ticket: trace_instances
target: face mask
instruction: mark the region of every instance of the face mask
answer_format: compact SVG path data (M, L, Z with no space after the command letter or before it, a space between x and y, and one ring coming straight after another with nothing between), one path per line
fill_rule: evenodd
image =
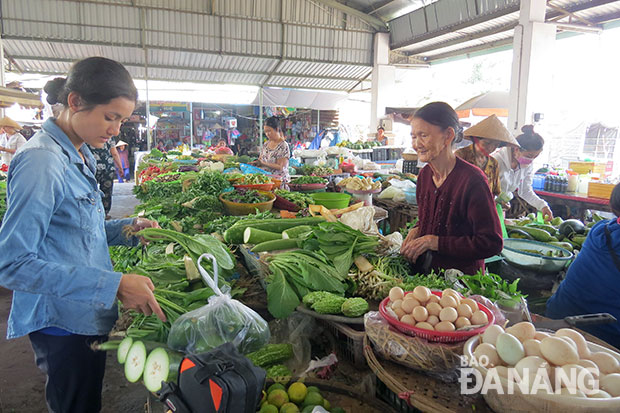
M532 163L533 161L532 159L525 157L521 156L523 157L518 158L518 163L522 166L526 166Z

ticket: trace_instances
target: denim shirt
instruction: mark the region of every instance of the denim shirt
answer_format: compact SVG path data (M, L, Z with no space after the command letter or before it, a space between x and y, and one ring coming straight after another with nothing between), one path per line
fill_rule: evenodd
M122 274L114 271L109 254L108 245L137 245L136 237L126 238L122 233L123 226L133 223L133 218L105 221L101 196L94 176L96 163L89 149L83 144L80 150L86 162L82 159L68 137L55 123L55 119L48 119L37 133L15 154L9 170L7 186L7 209L0 231L0 285L14 291L12 305L8 323L7 338L15 338L49 327L56 327L75 334L88 335L108 334L117 319L116 296Z

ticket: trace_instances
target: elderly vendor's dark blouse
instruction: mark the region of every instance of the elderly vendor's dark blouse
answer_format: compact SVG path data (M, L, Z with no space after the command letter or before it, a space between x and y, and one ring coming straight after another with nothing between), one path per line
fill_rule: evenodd
M432 178L432 171L429 165L425 166L419 174L417 188L417 199L419 212L418 235L438 235L438 251L433 252L432 268L437 269L457 268L467 274L475 274L479 269L484 268L484 259L498 254L503 246L499 219L486 177L481 170L457 157L455 166L442 185L438 189Z

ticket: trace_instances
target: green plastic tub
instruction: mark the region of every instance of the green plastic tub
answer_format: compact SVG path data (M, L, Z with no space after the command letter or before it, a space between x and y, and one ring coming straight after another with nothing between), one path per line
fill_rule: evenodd
M322 205L329 209L340 209L348 207L351 197L350 195L341 193L333 192L323 192L319 193L315 193L311 194L312 197L315 203L319 205Z

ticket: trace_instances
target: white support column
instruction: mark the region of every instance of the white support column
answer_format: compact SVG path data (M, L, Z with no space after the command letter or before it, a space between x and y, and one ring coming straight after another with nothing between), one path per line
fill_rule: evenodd
M519 24L515 29L514 37L509 112L507 127L515 136L521 134L521 127L526 124L533 124L533 113L543 113L547 111L551 88L552 74L550 70L550 65L556 34L555 25L545 23L546 0L521 0Z
M395 67L389 65L389 33L376 33L374 40L373 69L372 72L371 98L371 112L369 128L371 133L375 131L378 126L379 119L385 115L385 110L389 103L394 92L395 78Z

